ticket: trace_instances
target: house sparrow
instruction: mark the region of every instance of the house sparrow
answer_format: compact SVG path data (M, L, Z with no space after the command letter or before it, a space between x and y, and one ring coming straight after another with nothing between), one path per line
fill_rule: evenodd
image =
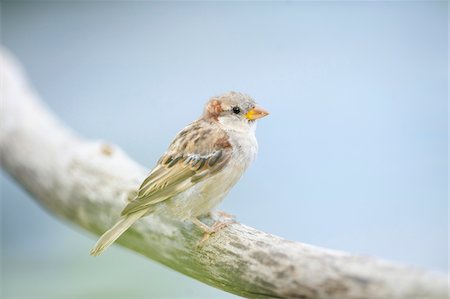
M255 132L256 120L270 114L262 108L257 106L252 98L242 93L230 92L220 96L211 98L206 104L202 116L179 132L148 177L142 183L135 198L121 211L121 219L110 229L102 235L92 250L90 255L99 255L109 246L136 221L143 216L153 213L162 213L181 220L190 220L205 233L204 239L225 226L219 220L213 226L209 226L200 221L198 217L210 213L222 200L237 182L247 168L255 158L258 148Z

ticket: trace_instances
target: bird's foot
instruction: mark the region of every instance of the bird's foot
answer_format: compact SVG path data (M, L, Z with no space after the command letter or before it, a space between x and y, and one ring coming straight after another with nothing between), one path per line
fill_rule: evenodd
M217 221L211 226L209 226L205 224L195 217L192 221L196 225L204 232L202 239L197 243L197 246L200 247L209 239L211 235L225 228L234 223L235 223L234 219L233 219L226 221Z
M214 213L211 213L211 217L214 219L214 215L220 219L223 219L235 221L236 217L235 215L227 213L228 212L222 211L217 211L216 210L215 215L212 214Z

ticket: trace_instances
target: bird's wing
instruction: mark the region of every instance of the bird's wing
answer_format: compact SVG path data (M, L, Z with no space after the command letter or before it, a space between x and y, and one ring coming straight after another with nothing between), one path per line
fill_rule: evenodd
M137 197L128 204L124 209L121 214L126 215L148 208L153 205L172 197L186 190L211 175L216 173L224 167L230 160L232 150L226 133L219 128L211 128L205 124L197 121L179 133L170 146L167 152L162 156L157 165L140 186Z

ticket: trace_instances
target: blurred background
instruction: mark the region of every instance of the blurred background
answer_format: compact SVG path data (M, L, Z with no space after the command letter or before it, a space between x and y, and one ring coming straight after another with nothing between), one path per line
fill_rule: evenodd
M271 116L260 121L257 132L260 148L258 159L226 199L221 208L235 215L240 222L289 239L365 255L369 255L445 272L447 268L447 184L447 87L448 83L447 2L234 2L230 3L134 2L49 2L1 1L1 41L23 64L34 87L49 107L68 125L86 137L114 142L141 164L151 168L178 131L201 114L203 105L209 97L231 90L247 92L271 112ZM2 298L237 298L205 285L117 246L113 246L104 256L94 259L87 254L97 237L56 219L43 210L7 174L1 173L2 229Z

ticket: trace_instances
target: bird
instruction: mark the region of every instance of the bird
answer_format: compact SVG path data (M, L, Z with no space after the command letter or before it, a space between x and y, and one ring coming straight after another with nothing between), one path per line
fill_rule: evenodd
M134 223L139 219L150 214L162 214L183 221L190 221L204 232L204 240L227 225L223 222L217 220L211 227L204 223L199 218L212 212L224 198L254 160L257 154L258 148L255 132L257 120L266 116L270 113L260 106L247 94L232 91L221 95L213 97L206 103L201 117L188 125L178 133L162 156L137 190L136 197L129 202L122 211L119 221L101 236L91 251L91 255L98 256L123 234Z

